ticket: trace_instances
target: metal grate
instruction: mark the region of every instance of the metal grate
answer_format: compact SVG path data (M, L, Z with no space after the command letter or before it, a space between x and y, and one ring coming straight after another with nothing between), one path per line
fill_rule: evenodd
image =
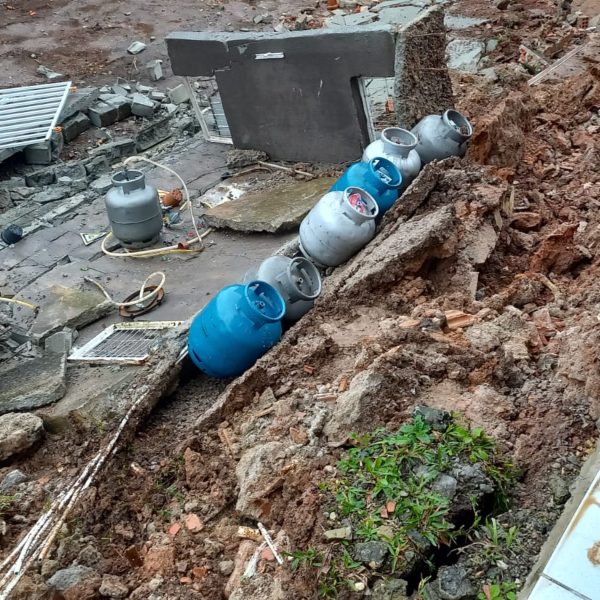
M65 82L45 84L34 86L0 90L0 149L23 147L45 141L49 138L58 120L71 86L71 81Z
M119 323L111 325L82 347L74 349L68 359L72 361L80 361L100 363L141 364L148 358L152 349L161 338L165 330L181 325L182 321L168 321L146 322L141 321L132 323Z
M219 143L229 144L233 143L217 85L215 77L198 78L194 83L189 77L185 77L184 82L190 96L192 106L202 130L203 135L207 141ZM197 85L201 87L198 90Z

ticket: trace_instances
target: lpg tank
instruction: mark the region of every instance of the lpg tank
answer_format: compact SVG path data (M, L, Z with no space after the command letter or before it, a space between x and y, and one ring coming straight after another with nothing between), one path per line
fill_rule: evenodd
M133 249L140 249L158 242L163 224L162 213L158 192L152 185L146 184L144 174L138 170L125 170L117 173L112 177L113 186L106 194L105 201L108 217L113 236L126 248Z

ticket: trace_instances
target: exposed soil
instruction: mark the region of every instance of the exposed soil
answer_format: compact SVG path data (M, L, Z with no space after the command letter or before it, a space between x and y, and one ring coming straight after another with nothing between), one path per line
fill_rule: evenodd
M64 534L52 558L22 580L17 598L43 598L48 575L75 562L93 567L99 575L115 575L132 598L315 598L325 577L332 546L323 539L323 531L340 526L328 516L335 507L325 485L338 477L337 463L351 444L348 434L383 427L393 432L409 419L416 404L459 413L466 423L483 429L521 472L510 494L510 510L487 510L507 529L513 525L520 531L513 546L490 558L476 542L443 550L432 570L408 573L415 598L419 576L433 577L442 564L461 564L478 593L490 581L524 582L583 462L595 445L600 414L598 248L600 233L599 141L600 74L596 60L579 59L570 77L551 78L532 88L514 60L519 39L533 39L542 25L559 38L555 5L538 0L499 11L482 2L462 2L453 12L493 19L491 30L501 38L494 55L500 81L492 83L467 75L453 77L458 108L470 117L475 132L466 158L429 166L399 204L386 215L377 238L353 260L331 273L316 308L285 335L283 341L231 386L199 376L190 365L174 395L165 398L124 452L120 452L64 528ZM238 526L254 527L259 520L272 531L280 550L293 553L315 547L326 559L323 568L278 566L269 553L261 553L255 578L240 581L244 565L261 541L238 536ZM29 521L34 520L45 495L40 493L30 505L12 506L5 517L10 530L4 546L8 550ZM77 437L67 444L61 439L49 445L40 465L24 463L35 478L49 477L48 465L65 463L58 453L80 447ZM233 10L252 15L253 3L229 2L221 12L217 3L205 4L202 20L222 27ZM195 8L184 3L174 16L156 18L157 39ZM426 222L433 232L409 253L403 245ZM378 576L363 566L352 579L373 588ZM97 598L97 584L77 588L69 598ZM107 53L113 30L93 32ZM113 20L131 5L105 5ZM17 36L21 12L4 29ZM67 15L71 2L56 3L53 13ZM587 38L597 57L598 33ZM338 597L362 596L346 586ZM75 62L82 75L94 67ZM164 5L143 5L150 15ZM184 22L187 29L199 28L199 22ZM67 465L78 464L76 450ZM59 47L47 51L60 58ZM541 11L529 19L530 9Z
M174 3L115 0L98 4L93 0L28 0L16 2L7 0L0 3L0 57L3 67L0 77L0 86L27 85L43 82L43 77L35 72L41 64L78 82L97 84L114 83L116 76L146 81L143 65L153 59L164 59L167 78L165 85L172 79L164 39L166 35L174 31L210 31L237 30L241 27L260 30L266 27L272 31L272 26L257 25L252 21L255 15L270 12L277 18L286 11L295 13L297 9L293 1L267 0L260 3L260 9L253 0L189 0ZM137 56L127 55L127 47L135 40L148 44L147 49Z

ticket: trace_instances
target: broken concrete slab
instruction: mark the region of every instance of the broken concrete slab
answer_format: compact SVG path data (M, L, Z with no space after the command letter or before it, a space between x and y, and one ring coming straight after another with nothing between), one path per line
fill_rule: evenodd
M59 122L63 122L77 113L86 110L98 99L100 92L98 88L90 87L85 88L80 88L74 92L70 92L66 100L65 105L62 110L60 115Z
M305 182L297 182L276 188L244 195L238 200L226 202L208 210L203 216L206 223L212 227L233 229L238 231L253 232L262 231L272 233L287 231L297 228L304 217L316 203L327 191L334 182L335 178L327 177Z
M33 446L41 440L44 434L43 423L41 419L35 415L27 413L11 413L0 416L0 463L14 456L21 454Z
M394 75L395 32L393 27L384 25L363 25L363 26L278 33L173 33L166 38L174 74L186 76L216 76L224 109L235 147L246 149L264 150L273 160L340 162L358 159L370 140L366 118L356 83L356 77L390 77ZM280 56L266 60L255 60L257 56ZM275 92L278 102L273 102Z
M454 106L452 84L445 64L446 32L444 24L444 12L438 5L424 11L413 21L398 29L395 50L395 60L394 105L396 110L398 125L410 129L423 117L430 114L439 114Z
M458 222L455 215L454 206L444 206L419 218L414 218L402 223L392 224L389 228L389 232L382 240L380 236L364 248L359 257L349 262L345 268L339 269L329 278L330 285L324 296L342 296L350 298L381 286L387 281L390 275L394 278L398 277L398 271L417 271L426 259L433 257L442 258L450 256L456 252Z
M446 53L448 68L455 70L472 73L477 73L479 62L485 51L485 44L478 40L470 39L456 39L447 44Z
M90 155L94 158L101 155L105 156L110 162L126 156L132 155L136 153L134 140L130 138L123 138L103 145L93 150Z
M44 293L42 298L35 299L40 305L40 311L31 328L30 333L32 339L38 343L42 343L48 336L67 327L74 329L78 329L105 316L115 309L114 305L106 300L104 296L96 290L91 291L54 284ZM21 290L23 296L29 295L34 290Z
M424 8L422 6L418 6L412 5L392 7L381 9L378 14L380 22L395 25L399 25L401 26L406 25L418 17L423 12Z
M152 147L170 137L172 134L169 117L164 118L154 122L140 130L136 135L135 139L136 145L136 149L139 153Z
M39 411L40 415L49 431L58 432L68 427L72 427L74 423L91 423L106 419L108 415L120 412L126 407L121 406L123 392L129 388L142 369L137 366L119 366L113 365L99 366L79 365L74 362L69 365L67 380L67 390L63 398Z
M95 127L106 127L111 125L117 121L118 117L118 110L116 106L103 102L97 102L87 110L87 115Z
M133 93L132 98L131 111L134 115L144 117L152 117L155 111L155 106L154 101L140 93Z
M66 358L65 354L50 353L44 356L23 363L7 371L2 372L0 384L0 414L32 409L55 402L64 396L66 389L65 377L66 373Z

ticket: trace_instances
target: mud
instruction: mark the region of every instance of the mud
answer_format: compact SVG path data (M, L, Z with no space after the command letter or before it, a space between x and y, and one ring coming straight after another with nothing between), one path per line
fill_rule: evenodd
M328 497L321 484L331 480L352 432L365 432L381 426L393 431L408 419L417 404L459 413L470 424L484 429L519 469L520 477L510 496L510 509L494 513L501 525L520 529L514 548L501 558L517 587L524 581L581 465L596 443L600 409L597 305L600 300L597 250L600 232L599 141L600 72L591 61L574 77L553 79L531 88L509 65L505 79L495 86L471 76L455 76L456 103L471 118L476 132L466 158L429 165L382 222L377 238L352 260L329 275L315 309L285 334L283 341L240 378L232 382L213 382L188 369L176 393L166 397L71 518L51 559L24 579L15 598L42 598L47 591L46 579L58 568L87 563L101 575L115 575L133 598L296 598L315 598L323 571L282 567L262 552L254 579L240 580L244 565L262 539L241 539L237 528L263 522L277 538L279 550L292 552L314 548L330 553L321 533L327 528ZM493 17L493 27L504 32L496 56L508 56L521 36L533 35L520 10L495 11L486 3L472 3L460 15ZM502 575L477 544L465 544L449 556L440 557L437 565L461 564L476 589ZM32 462L25 466L34 478L46 478L61 449L73 450L68 466L77 464L78 437L68 444L62 439L50 440L43 470ZM24 512L33 521L45 496L33 496L30 504L11 509L5 517L13 541L23 528L15 517ZM462 311L468 316L456 327L449 311ZM553 8L540 1L526 6L552 12ZM363 580L371 588L378 576L368 571ZM339 597L359 597L347 590Z

